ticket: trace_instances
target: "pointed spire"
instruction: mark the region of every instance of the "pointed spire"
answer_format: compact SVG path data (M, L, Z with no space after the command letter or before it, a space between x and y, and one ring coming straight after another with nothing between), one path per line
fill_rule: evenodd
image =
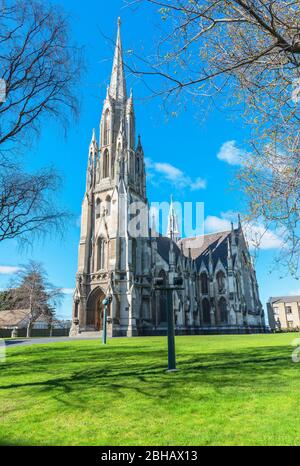
M139 133L138 138L138 142L136 150L140 152L143 150L142 147L141 141L141 137Z
M241 218L239 213L238 216L238 228L241 229Z
M92 135L92 141L90 141L94 144L96 144L96 139L95 128L93 128Z
M173 203L173 196L171 195L170 209L169 210L168 222L167 237L168 237L177 242L180 236L180 235L178 227L178 221L175 209Z
M153 238L158 236L157 232L156 223L156 217L154 212L152 215L152 222L151 231L151 235Z
M112 98L119 101L123 101L126 97L126 85L124 71L123 56L122 49L121 36L120 32L121 22L120 18L118 18L118 26L117 37L114 56L112 72L110 85L109 89L109 93Z

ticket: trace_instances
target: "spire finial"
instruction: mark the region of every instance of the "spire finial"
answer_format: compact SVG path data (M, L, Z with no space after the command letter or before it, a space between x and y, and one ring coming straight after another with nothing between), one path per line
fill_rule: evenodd
M124 71L123 58L121 38L120 29L121 24L121 20L122 19L118 18L118 24L117 37L114 56L112 72L110 85L109 89L109 93L112 98L123 101L126 99L126 87Z
M180 237L180 235L178 225L178 220L175 209L173 203L173 196L171 195L170 207L169 211L168 222L167 237L168 237L176 241L178 241Z

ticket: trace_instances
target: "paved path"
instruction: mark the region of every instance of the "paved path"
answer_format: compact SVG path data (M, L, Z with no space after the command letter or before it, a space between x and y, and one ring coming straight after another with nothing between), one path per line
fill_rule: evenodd
M82 337L78 336L73 338L67 337L54 337L38 338L22 339L22 338L13 340L9 339L6 339L5 342L6 346L22 346L36 344L44 344L62 342L67 342L81 340L95 340L99 339L100 341L100 337Z

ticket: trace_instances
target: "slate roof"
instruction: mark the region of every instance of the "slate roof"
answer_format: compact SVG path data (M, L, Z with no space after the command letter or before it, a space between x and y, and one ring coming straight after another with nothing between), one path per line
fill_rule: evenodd
M269 299L269 303L273 304L276 303L285 303L300 302L300 296L298 295L294 295L296 296L288 296L270 297Z
M162 236L158 236L157 239L157 249L160 256L168 263L169 261L169 255L171 240L170 238ZM175 256L177 261L177 259L180 253L180 249L178 247L176 243L173 243Z
M222 232L214 233L196 237L194 238L185 238L181 239L179 243L183 243L183 251L186 256L189 254L189 248L191 248L191 257L195 260L198 271L203 260L204 265L208 268L209 258L210 251L211 251L213 263L213 267L215 268L219 259L226 269L227 265L227 239L231 236L231 231L224 231ZM235 232L239 232L236 229Z
M191 258L195 261L197 269L199 270L202 262L202 260L208 270L209 256L211 250L214 269L215 268L219 259L226 269L227 265L227 239L231 236L231 231L224 231L191 238L184 238L179 240L177 244L174 242L174 250L176 257L176 261L181 252L181 247L185 257L189 257L189 247L191 251ZM157 239L158 252L163 259L169 263L170 238L166 237L160 235ZM235 233L239 233L239 229L235 229ZM235 260L235 256L233 256L233 261Z

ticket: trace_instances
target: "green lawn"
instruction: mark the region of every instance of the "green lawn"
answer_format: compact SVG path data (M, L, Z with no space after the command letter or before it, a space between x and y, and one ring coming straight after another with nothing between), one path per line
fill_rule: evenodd
M290 342L300 334L279 334L271 335L215 336L176 337L177 356L179 371L175 373L166 373L166 338L157 337L110 340L105 348L98 341L81 341L9 348L6 363L0 363L0 444L8 445L214 445L300 445L300 364L292 363L291 356L293 349Z

